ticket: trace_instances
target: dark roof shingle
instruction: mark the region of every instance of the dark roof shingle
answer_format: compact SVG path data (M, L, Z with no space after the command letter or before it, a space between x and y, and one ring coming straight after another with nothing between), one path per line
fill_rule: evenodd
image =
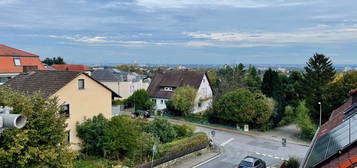
M205 74L205 72L199 71L171 71L164 73L155 75L149 86L148 91L150 97L152 97L170 99L174 92L170 91L162 91L161 88L166 87L172 87L176 88L184 86L191 86L197 89L199 89L200 85Z

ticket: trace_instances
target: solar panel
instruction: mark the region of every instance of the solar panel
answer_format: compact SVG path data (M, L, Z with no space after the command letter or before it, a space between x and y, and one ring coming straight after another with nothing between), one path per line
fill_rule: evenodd
M307 162L306 167L313 167L320 163L331 156L335 154L340 150L344 148L357 140L357 115L354 115L349 119L345 121L338 126L331 130L327 133L320 137L316 142L309 157Z

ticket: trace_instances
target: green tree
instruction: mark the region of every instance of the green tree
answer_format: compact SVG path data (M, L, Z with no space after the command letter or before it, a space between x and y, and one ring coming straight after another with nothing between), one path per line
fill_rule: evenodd
M132 65L125 64L121 65L120 65L116 67L119 70L127 72L134 72L139 74L146 75L147 73L143 70L139 67L141 66L136 65Z
M272 100L266 97L262 94L258 92L253 93L246 89L239 89L228 93L221 97L214 103L212 111L209 117L210 121L216 122L220 122L234 124L250 124L252 127L257 128L263 125L268 122L273 112L274 108L274 104Z
M171 99L172 99L172 104L173 108L180 112L182 116L186 116L190 114L193 110L194 105L194 101L196 97L197 91L197 89L196 89L191 86L184 86L176 89Z
M298 106L296 110L297 116L297 124L298 126L301 130L301 137L307 139L311 140L313 137L315 133L316 129L316 125L312 122L310 117L309 114L309 109L306 107L305 102L306 101L301 101Z
M325 108L327 112L325 115L330 116L331 112L336 109L344 103L350 96L349 92L354 89L357 89L357 71L353 72L346 73L339 75L343 77L341 77L328 84L328 92L327 103L325 103L323 107Z
M330 59L322 54L315 53L314 56L309 59L305 68L305 72L304 76L305 80L304 83L304 87L306 98L306 105L310 111L311 117L314 123L319 123L319 106L318 102L322 102L323 105L326 102L328 93L327 88L327 84L330 83L335 75L335 70ZM329 119L328 112L324 109L323 109L322 118L322 123Z
M284 125L290 124L290 123L294 122L296 115L295 116L293 107L288 105L289 106L285 106L284 115L283 119L280 121L279 125L283 126Z
M226 65L219 69L218 70L216 74L217 76L217 82L216 87L213 88L215 95L216 99L220 97L226 93L233 91L239 88L243 88L245 85L244 83L245 71L243 63L238 65L232 66Z
M150 98L147 91L143 89L139 89L141 90L136 90L126 101L127 104L131 107L135 107L135 110L152 110L155 106L155 104Z
M101 114L97 116L95 116L91 119L88 119L82 123L81 124L77 123L77 135L82 141L81 145L82 147L82 152L88 155L104 156L105 153L104 148L105 139L104 136L104 129L108 127L108 125L109 121Z
M261 86L261 80L259 76L259 72L257 70L254 66L249 66L245 77L244 81L246 88L253 92L255 92L259 90L260 90Z
M66 134L65 130L66 126L65 121L65 116L58 115L59 108L57 99L53 98L47 99L43 98L41 94L35 94L30 96L17 92L11 90L5 87L0 87L0 106L8 106L13 108L12 114L13 113L26 115L27 119L27 124L21 129L7 129L0 134L0 163L1 167L20 167L73 167L73 160L76 154L70 150L68 145L65 140Z
M156 118L154 121L145 128L145 131L159 138L162 143L165 143L173 141L176 138L177 134L172 124L170 123L165 119L160 119Z
M280 80L278 72L275 71L270 68L264 73L261 89L262 93L269 97L274 97L279 94L276 93L279 91L281 83L280 84Z
M66 64L66 63L62 57L55 57L51 58L46 58L41 62L46 64L48 65L59 64Z

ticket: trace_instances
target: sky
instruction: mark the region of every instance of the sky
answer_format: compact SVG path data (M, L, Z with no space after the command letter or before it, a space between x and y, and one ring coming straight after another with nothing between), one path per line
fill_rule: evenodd
M352 0L210 0L0 0L0 43L37 54L42 58L59 56L69 63L94 64L118 63L159 64L230 64L234 63L255 64L303 64L315 53L322 53L331 58L334 64L357 64L357 1Z

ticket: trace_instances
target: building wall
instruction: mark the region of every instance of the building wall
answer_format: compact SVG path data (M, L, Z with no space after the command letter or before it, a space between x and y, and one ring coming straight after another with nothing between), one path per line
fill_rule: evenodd
M156 110L163 110L167 108L166 105L166 101L170 100L168 99L156 98L152 98L153 102L154 101L156 106L155 107Z
M110 119L112 115L112 93L101 85L85 75L82 74L76 78L66 85L53 95L51 97L57 96L59 99L59 104L70 104L70 117L65 121L68 125L66 129L70 131L71 147L76 150L80 148L79 147L80 139L76 135L76 122L82 123L86 118L92 118L92 117L101 113L107 118ZM84 89L78 89L78 79L84 79L85 87Z
M119 82L119 94L122 98L120 99L126 99L130 96L137 90L138 90L142 89L147 90L149 84L146 83L141 80L137 82Z
M105 85L113 91L119 95L122 96L119 92L120 92L119 89L119 83L117 82L106 82L102 81L104 82L100 82Z
M194 102L194 106L193 113L197 113L199 112L206 111L212 104L213 91L212 90L210 85L208 81L208 79L206 75L204 75L204 76L201 83L197 93L197 95Z

